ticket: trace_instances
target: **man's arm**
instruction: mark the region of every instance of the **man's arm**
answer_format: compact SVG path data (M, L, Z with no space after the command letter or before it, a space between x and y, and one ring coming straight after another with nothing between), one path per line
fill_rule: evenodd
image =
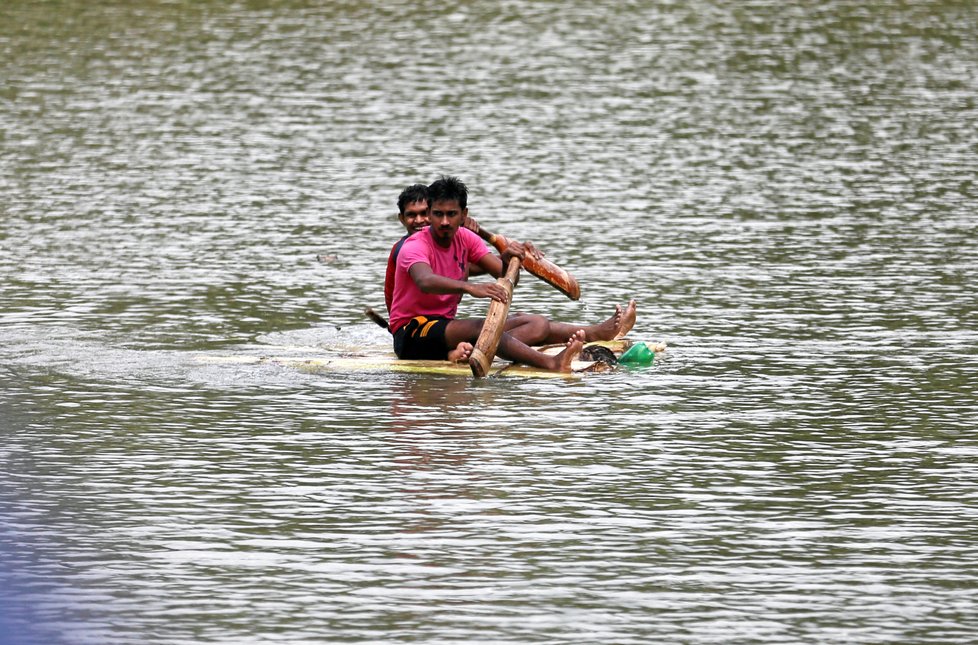
M487 253L474 264L474 266L478 266L483 272L491 275L496 278L501 277L503 270L503 264L501 258L493 253Z
M489 298L502 302L506 302L508 295L505 289L494 282L490 283L472 283L456 280L436 274L428 263L416 262L409 267L409 274L422 292L437 294L466 294L479 298ZM498 263L499 258L494 257Z
M477 263L485 272L497 278L502 276L511 258L515 257L521 260L532 250L534 256L539 252L529 243L521 243L516 241L512 241L500 257L492 253L486 253ZM519 283L519 274L518 272L514 285Z

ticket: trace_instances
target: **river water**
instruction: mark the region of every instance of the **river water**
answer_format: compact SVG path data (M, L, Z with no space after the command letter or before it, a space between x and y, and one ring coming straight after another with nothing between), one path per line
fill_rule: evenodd
M970 0L620 2L237 2L4 0L0 19L0 643L960 643L978 640L978 297L978 186L978 9ZM385 254L399 234L394 199L403 185L458 174L471 186L470 212L491 230L532 241L579 278L584 296L575 303L527 276L515 292L514 307L566 320L595 322L632 296L640 303L634 337L669 343L652 369L570 380L473 379L410 374L314 373L268 364L206 364L198 358L388 345L386 333L362 317L363 305L381 306ZM485 301L464 301L461 315L484 315Z

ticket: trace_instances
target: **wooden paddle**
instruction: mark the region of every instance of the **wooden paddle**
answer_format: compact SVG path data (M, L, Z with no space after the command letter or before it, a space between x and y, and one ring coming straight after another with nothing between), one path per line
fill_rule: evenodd
M523 261L523 265L527 271L553 286L573 300L578 300L580 296L580 288L576 279L569 273L545 258L538 260L527 254ZM503 236L491 233L480 225L478 234L502 254L509 245L509 241Z
M389 326L387 320L383 318L384 317L377 313L370 307L366 307L364 310L364 314L374 322L381 327L387 330Z
M497 279L497 283L507 291L507 298L505 302L494 300L490 301L489 309L480 334L469 359L469 364L474 376L481 378L487 375L493 360L505 326L516 279L520 269L520 259L514 257L510 261L504 276Z

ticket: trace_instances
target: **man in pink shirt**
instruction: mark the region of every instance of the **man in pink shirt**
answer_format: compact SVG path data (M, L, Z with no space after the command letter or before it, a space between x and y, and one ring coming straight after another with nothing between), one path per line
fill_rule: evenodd
M408 237L422 230L428 226L428 213L427 186L422 184L415 184L405 188L399 195L397 200L399 221L405 229L405 234L393 245L389 254L385 276L384 290L387 309L389 314L392 304L396 263L401 247ZM478 222L471 217L467 217L462 225L477 234L479 230ZM483 273L482 269L477 265L469 264L469 276L479 275ZM531 250L531 245L526 245L527 250Z
M394 348L398 358L467 361L484 321L480 319L456 319L457 306L463 294L506 302L507 291L495 283L471 283L466 280L469 262L498 278L511 257L523 258L527 252L525 246L515 241L500 258L489 252L479 236L462 226L467 216L467 188L457 177L442 177L428 187L428 213L429 227L409 237L402 245L396 261L389 325L394 338ZM543 316L527 315L515 316L508 321L497 351L499 355L508 360L560 371L569 371L571 362L580 352L585 340L610 339L627 331L634 322L635 306L633 301L624 313L618 306L612 319L598 325L582 326L551 322ZM542 342L554 343L556 338L568 345L560 354L550 355L539 352L528 345Z

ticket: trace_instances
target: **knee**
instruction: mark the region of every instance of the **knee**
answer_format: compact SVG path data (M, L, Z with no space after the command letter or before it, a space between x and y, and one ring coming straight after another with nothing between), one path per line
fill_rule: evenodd
M533 336L539 340L536 342L541 342L549 336L550 323L548 319L541 315L528 315L526 324L530 330L532 329Z

